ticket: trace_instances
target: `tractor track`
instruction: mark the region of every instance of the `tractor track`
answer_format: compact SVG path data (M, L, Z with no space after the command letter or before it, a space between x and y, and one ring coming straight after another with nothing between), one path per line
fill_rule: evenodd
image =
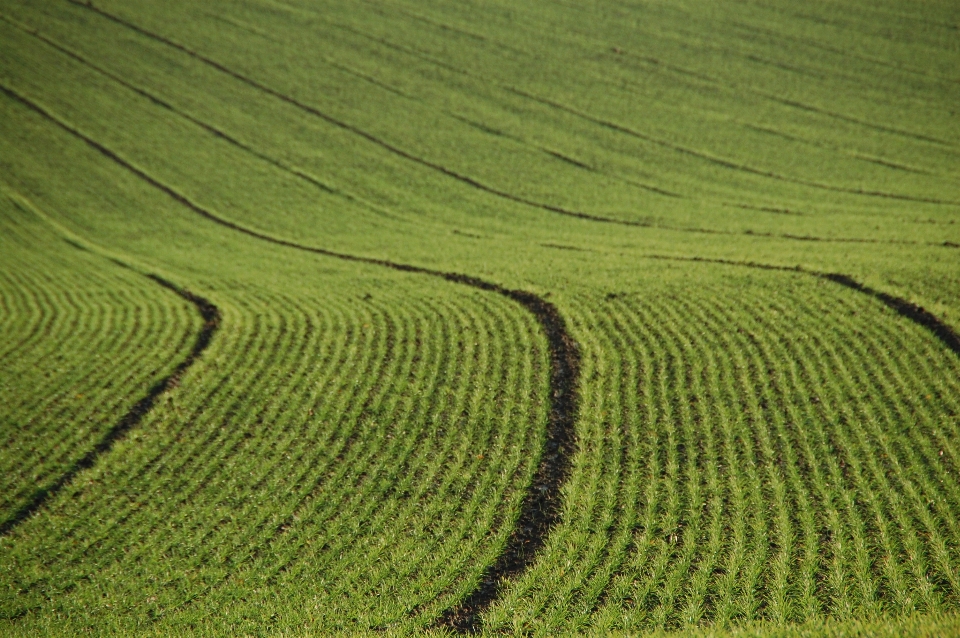
M220 325L221 315L219 309L209 301L155 274L144 274L152 281L172 291L195 306L204 322L190 352L169 375L157 381L143 397L81 458L75 462L52 483L35 491L34 495L8 519L0 524L0 536L6 535L37 512L66 486L82 471L93 467L99 458L109 452L114 444L140 423L163 393L178 386L183 376L207 348ZM111 259L117 265L130 269L127 264ZM70 244L82 250L87 250L67 239Z

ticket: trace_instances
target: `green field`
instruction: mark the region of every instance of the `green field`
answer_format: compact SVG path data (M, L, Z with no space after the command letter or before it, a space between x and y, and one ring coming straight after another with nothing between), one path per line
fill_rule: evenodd
M447 633L732 636L960 636L960 6L953 0L506 1L322 0L0 0L0 635L398 635Z

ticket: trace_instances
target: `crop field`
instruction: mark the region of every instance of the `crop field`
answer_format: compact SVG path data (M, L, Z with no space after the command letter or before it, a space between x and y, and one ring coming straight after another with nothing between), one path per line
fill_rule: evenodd
M960 636L960 6L954 0L632 0L356 0L0 0L0 635L403 635Z

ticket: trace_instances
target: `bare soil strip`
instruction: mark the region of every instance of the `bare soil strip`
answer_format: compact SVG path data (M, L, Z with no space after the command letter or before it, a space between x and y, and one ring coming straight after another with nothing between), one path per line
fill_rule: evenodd
M834 282L848 288L875 298L905 318L928 330L950 350L960 356L960 337L955 330L924 308L905 299L863 285L850 276L840 273L831 273L806 269L799 266L791 267L753 262L695 257L685 257L658 255L647 255L647 258L663 260L712 263L779 271L804 273Z

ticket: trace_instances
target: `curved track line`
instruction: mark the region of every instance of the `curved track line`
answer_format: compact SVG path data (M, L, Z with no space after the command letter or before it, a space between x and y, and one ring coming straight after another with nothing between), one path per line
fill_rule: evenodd
M947 147L954 148L955 144L936 138L914 132L876 124L809 105L786 101L753 88L724 83L720 80L646 56L633 56L639 59L657 66L662 65L683 74L705 79L718 86L737 90L742 88L763 97L870 128ZM525 55L525 51L513 48L500 41L492 41L485 36L475 34L460 28L436 22L426 17L415 14L398 6L394 5L390 8L397 13L444 30L454 31L472 38ZM715 51L726 52L763 64L779 67L789 71L807 74L812 72L781 64L774 61L747 54L735 49L728 49L712 44L704 44ZM877 60L871 60L862 56L854 56L902 71L911 72L927 78L927 73L911 69L907 69ZM748 30L763 31L774 37L789 37L782 34L751 27L735 20L732 24ZM376 11L384 17L389 19L380 6L366 1ZM841 51L814 44L817 47L837 53ZM939 79L958 84L957 80L935 76ZM343 29L343 24L327 23ZM816 74L815 77L824 78L822 74ZM790 37L796 42L798 38ZM467 72L459 70L462 74Z
M807 180L788 177L777 173L739 164L710 154L636 131L615 123L591 116L578 110L500 83L438 60L423 52L370 35L346 25L328 22L332 26L401 52L462 75L482 80L503 90L527 99L559 109L591 122L676 151L719 165L757 175L810 187L864 196L889 198L945 205L960 205L960 201L925 198L886 192L844 188ZM799 103L793 103L745 86L745 90L786 105L808 110L884 131L952 147L948 142L907 132L872 124ZM735 85L727 85L713 78L664 63L657 59L643 56L635 56L640 60L709 82L727 89L736 90L742 88ZM66 0L79 5L77 0Z
M846 188L803 179L790 177L771 171L756 168L719 157L647 134L635 130L617 123L590 115L572 107L511 87L502 87L506 90L520 96L570 114L598 125L636 138L722 167L776 180L828 191L857 195L940 205L956 206L960 205L960 201L947 200L860 189Z
M950 326L921 306L900 297L874 289L859 282L848 274L813 270L797 266L793 267L768 264L757 262L697 257L685 257L650 254L642 258L672 261L710 263L784 272L794 272L806 274L833 282L850 289L873 297L905 318L929 331L948 349L960 356L960 335Z
M221 316L218 308L206 299L177 286L155 274L145 274L149 279L179 295L194 305L205 322L189 354L168 376L156 382L144 396L113 426L106 433L96 445L81 458L74 463L54 482L37 490L28 502L21 507L8 519L0 524L0 536L6 535L41 509L48 500L55 496L83 470L91 468L101 456L109 452L114 444L139 423L152 408L158 397L168 390L177 386L185 373L206 349L219 326ZM67 239L66 242L81 250L88 250ZM122 267L132 270L127 264L111 259L115 263Z
M559 522L562 485L568 475L570 462L576 445L575 418L578 409L579 347L567 331L564 320L554 305L531 292L511 289L470 275L441 271L379 259L326 250L275 237L243 226L214 214L150 175L17 92L0 83L0 91L43 117L197 214L221 226L273 244L348 261L386 267L398 271L428 275L508 297L532 313L545 333L551 358L549 412L546 434L538 465L525 496L513 531L497 560L485 569L476 587L462 602L443 613L438 623L461 633L473 633L479 629L480 615L495 600L504 581L521 572L531 564L550 531Z
M711 234L764 236L778 239L843 243L910 243L905 242L852 238L824 238L786 234L739 232L714 229L673 227L654 224L649 222L624 220L592 214L534 201L493 187L468 176L410 153L360 128L333 117L292 97L259 82L179 43L157 34L91 4L85 4L76 0L64 0L69 3L92 11L113 22L181 52L235 79L291 105L334 126L363 138L397 156L443 174L469 186L503 199L549 212L591 221L636 227L655 228L672 231ZM796 179L738 164L643 134L620 125L590 116L577 110L508 86L500 86L505 90L530 100L564 111L591 122L643 140L729 168L783 181L838 192L944 205L960 205L960 202L922 198L902 195L842 188ZM324 189L352 199L349 195L336 191L301 171L292 169L238 142L239 147ZM212 127L180 112L168 104L137 88L127 86L132 90L177 113L229 142L235 142L231 137ZM668 196L677 195L643 184L628 182L636 186ZM99 71L100 70L76 54L64 52ZM948 244L924 242L924 245L943 247ZM44 41L48 41L36 32L27 31Z

